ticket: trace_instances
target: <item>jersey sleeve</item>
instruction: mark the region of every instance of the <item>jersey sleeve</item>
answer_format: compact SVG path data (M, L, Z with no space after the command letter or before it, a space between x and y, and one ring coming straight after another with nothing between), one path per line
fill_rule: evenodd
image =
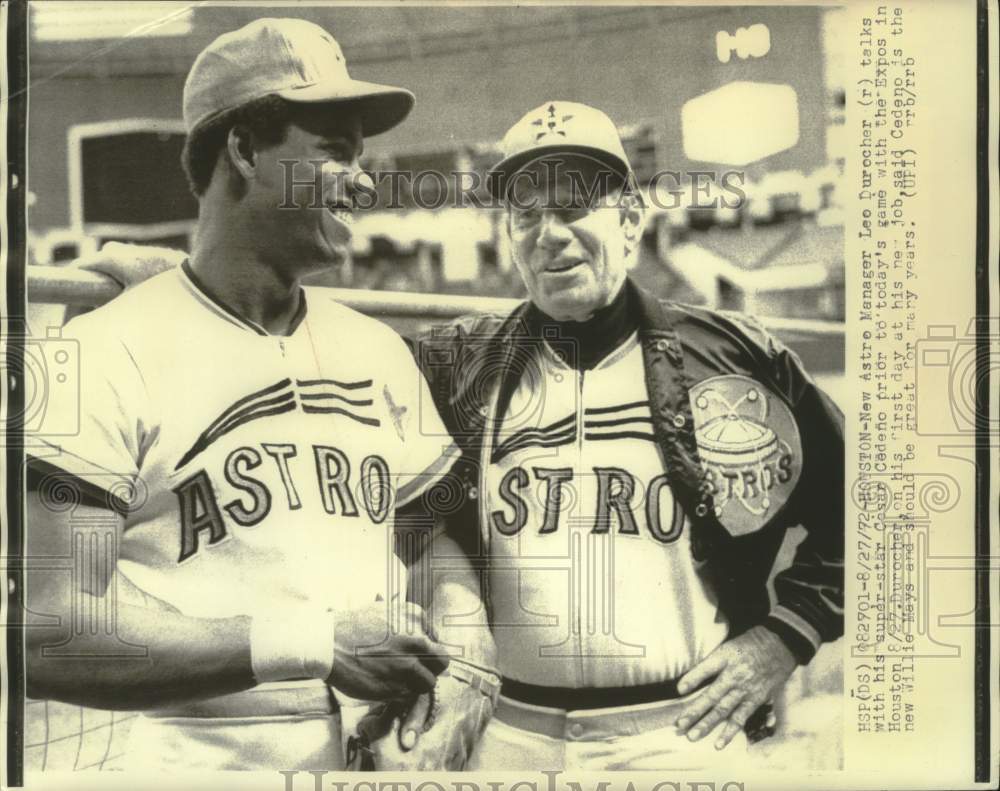
M459 450L445 426L432 399L428 385L409 349L401 339L397 339L392 356L394 372L386 399L394 426L402 441L402 448L395 474L396 482L396 507L401 508L409 504L446 475L459 455Z
M113 510L124 516L128 511L138 484L141 450L144 440L145 427L141 414L148 400L139 370L122 340L109 330L106 317L97 313L76 319L65 326L59 338L49 338L26 350L26 356L45 377L37 384L37 419L25 429L28 491L38 491L44 501L63 506L76 503Z

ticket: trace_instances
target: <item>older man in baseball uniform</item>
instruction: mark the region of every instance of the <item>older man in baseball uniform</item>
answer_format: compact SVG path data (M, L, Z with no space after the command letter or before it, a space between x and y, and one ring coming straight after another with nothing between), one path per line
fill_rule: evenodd
M392 128L408 114L414 97L403 89L352 80L337 42L324 29L300 19L262 19L218 38L199 55L184 84L183 113L189 133L184 164L199 201L198 245L188 262L149 280L110 304L68 323L64 335L80 349L79 434L49 445L29 459L29 555L35 559L75 556L79 574L29 570L28 603L32 612L58 616L27 629L29 694L105 708L143 710L130 735L129 764L160 769L343 769L339 704L330 690L365 700L404 697L432 689L448 658L424 631L422 611L400 603L406 575L392 551L393 516L443 474L452 461L453 446L419 391L426 387L405 344L391 329L299 284L303 277L343 260L350 242L353 195L364 186L358 162L364 139ZM144 607L115 599L120 578L143 593ZM417 413L435 429L421 434ZM115 609L116 621L94 618Z
M665 302L639 289L626 275L641 238L645 210L615 126L605 114L585 105L553 100L524 115L502 139L504 157L491 174L491 188L505 206L511 254L531 299L508 316L474 316L428 334L418 345L418 355L446 424L464 453L456 470L466 492L436 553L434 620L440 640L456 643L503 678L498 706L468 765L471 769L655 769L705 767L746 757L746 743L772 730L767 704L795 668L843 632L843 415L805 373L798 358L748 317ZM808 531L790 566L776 576L774 602L766 586L787 529L799 524ZM461 572L447 541L461 545L475 567Z
M626 275L641 240L645 209L615 126L604 113L583 104L552 100L523 116L502 139L503 158L490 175L493 195L504 205L512 258L528 288L529 300L509 315L473 316L430 331L414 345L442 419L463 453L434 509L450 511L445 532L438 533L422 587L432 591L434 635L479 668L478 687L489 692L491 675L502 688L492 718L467 762L464 753L483 718L482 703L470 697L446 708L435 727L451 728L456 762L474 769L655 769L704 767L746 758L746 745L775 729L767 704L796 668L843 632L843 418L836 406L812 381L796 356L749 317L670 303L642 291ZM807 530L790 566L775 576L773 601L767 586L786 531L799 524ZM131 279L149 253L121 251L95 266Z

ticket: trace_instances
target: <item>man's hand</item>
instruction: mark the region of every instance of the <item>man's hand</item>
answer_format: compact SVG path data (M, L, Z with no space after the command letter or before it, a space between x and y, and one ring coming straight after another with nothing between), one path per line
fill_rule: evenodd
M491 699L480 691L449 675L442 674L433 694L420 694L406 712L404 706L396 702L375 709L360 721L358 731L373 754L376 771L461 771L466 765L474 747L492 715L493 707Z
M350 697L368 700L386 700L406 697L433 690L437 676L447 668L449 659L445 649L426 635L423 609L416 605L405 604L400 626L395 629L388 620L389 606L384 602L374 604L365 609L338 613L335 631L335 654L332 672L326 682Z
M714 676L714 680L680 713L676 722L678 732L695 741L710 733L723 719L728 722L714 745L721 750L741 731L751 714L785 684L796 667L796 659L780 638L765 627L757 626L742 635L722 644L681 678L678 687L681 694L686 694Z
M128 244L116 242L108 242L98 252L83 256L72 263L73 268L101 274L113 280L124 289L130 288L160 273L176 267L188 256L182 251L168 248Z
M492 700L480 691L449 675L442 675L435 692L435 708L437 713L428 722L424 733L410 736L408 731L409 719L403 724L401 743L419 754L418 766L429 770L462 771L492 715L493 709Z

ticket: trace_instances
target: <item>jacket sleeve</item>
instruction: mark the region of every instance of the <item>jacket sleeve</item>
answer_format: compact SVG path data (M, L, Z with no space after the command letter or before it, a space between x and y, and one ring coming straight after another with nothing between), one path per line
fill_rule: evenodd
M445 426L461 452L448 474L425 493L414 509L420 510L424 519L435 523L435 531L442 530L471 557L483 555L477 522L476 485L478 481L478 456L474 439L482 432L469 424L469 408L460 394L465 368L466 338L475 333L476 317L465 317L451 323L434 326L407 342L427 382L431 397Z
M787 399L800 432L803 456L801 477L788 506L786 523L803 525L807 535L796 550L792 564L774 578L775 601L763 624L780 636L801 664L808 663L822 643L838 639L844 631L845 464L844 418L839 408L815 383L804 369L797 355L764 330L750 321L751 326L760 342L762 372Z

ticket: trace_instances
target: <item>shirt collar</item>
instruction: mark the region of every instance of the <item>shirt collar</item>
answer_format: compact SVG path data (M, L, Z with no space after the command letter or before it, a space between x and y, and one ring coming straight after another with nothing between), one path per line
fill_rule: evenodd
M186 259L181 265L181 279L183 284L194 297L209 310L228 322L262 336L271 335L263 327L241 315L216 296L203 282L193 270L190 264L190 260ZM298 308L290 324L288 335L294 334L306 316L306 298L304 289L300 289L300 296Z

